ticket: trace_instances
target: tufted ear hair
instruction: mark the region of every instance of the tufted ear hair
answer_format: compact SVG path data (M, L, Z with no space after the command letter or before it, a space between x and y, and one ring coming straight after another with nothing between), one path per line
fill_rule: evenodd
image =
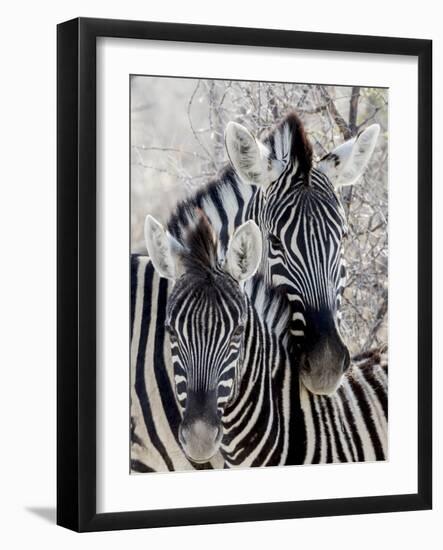
M328 176L328 177L335 187L354 184L363 173L373 153L380 130L379 124L373 124L363 131L357 136L347 141L322 158L319 162L318 169Z
M154 217L147 215L145 220L144 231L146 246L150 257L154 267L160 276L170 279L175 280L183 273L183 266L180 258L180 254L183 249L182 245L172 237Z
M224 269L239 282L245 281L252 277L258 269L262 256L262 238L261 231L253 220L249 220L237 228L230 240L228 247Z
M225 131L225 145L230 162L240 178L245 183L253 185L261 186L265 188L278 178L282 172L284 167L281 161L277 159L271 158L269 149L262 143L258 140L243 126L234 122L229 122Z

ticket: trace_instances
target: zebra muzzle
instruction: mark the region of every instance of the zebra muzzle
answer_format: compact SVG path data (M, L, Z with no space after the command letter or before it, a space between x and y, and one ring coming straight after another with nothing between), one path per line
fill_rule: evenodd
M179 439L183 449L188 458L194 462L199 463L203 463L209 461L218 452L223 434L223 429L221 424L217 425L207 423L203 420L195 420L189 423L184 421L179 428Z
M344 373L348 370L350 363L349 351L344 347L342 353L332 355L329 353L302 353L300 360L300 376L301 380L305 386L311 393L321 395L330 395L334 393L341 384Z

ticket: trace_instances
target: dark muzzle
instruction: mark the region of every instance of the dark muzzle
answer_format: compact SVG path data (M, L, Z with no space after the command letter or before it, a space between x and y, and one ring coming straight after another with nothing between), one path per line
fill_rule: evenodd
M183 449L188 458L197 463L207 462L218 452L223 434L223 430L217 410L215 392L201 393L189 392L186 401L186 408L182 422L179 428L179 439Z
M311 315L308 319L306 335L306 342L303 348L300 360L300 377L306 388L314 394L329 395L335 392L341 384L343 376L350 366L350 354L337 329L332 317L329 313L320 312L318 316Z

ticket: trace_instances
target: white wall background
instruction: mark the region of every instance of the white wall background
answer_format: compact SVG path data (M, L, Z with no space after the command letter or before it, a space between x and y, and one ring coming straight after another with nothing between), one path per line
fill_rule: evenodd
M2 261L0 273L1 372L0 393L0 430L2 441L0 460L0 543L7 548L44 547L49 548L95 548L97 544L113 548L142 546L148 548L173 547L194 548L267 548L286 544L293 548L359 548L439 548L442 542L443 496L439 466L442 462L441 404L435 405L435 498L433 511L396 514L315 519L81 535L76 535L55 526L55 269L56 29L56 23L78 16L101 17L276 28L300 30L430 38L434 40L434 128L440 129L443 122L441 98L443 94L443 34L439 4L430 0L398 3L374 0L365 3L323 0L304 2L277 0L263 4L225 0L218 4L202 0L168 0L156 3L131 0L81 0L53 3L41 2L7 2L2 9L0 112L1 143L0 180L0 250ZM435 282L442 278L441 236L443 227L439 209L443 206L442 165L436 162L434 174L435 252ZM442 292L434 288L435 315L434 330L436 341L442 328ZM437 340L434 347L435 401L439 396L442 380L439 368L442 348ZM443 149L441 134L434 131L434 156Z

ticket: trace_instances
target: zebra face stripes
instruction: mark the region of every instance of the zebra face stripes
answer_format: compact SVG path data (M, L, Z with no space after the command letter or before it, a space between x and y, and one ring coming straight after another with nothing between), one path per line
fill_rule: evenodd
M168 300L166 327L170 337L177 397L183 412L183 419L179 428L179 439L185 453L191 461L198 463L207 462L217 453L223 433L221 421L225 408L232 399L238 386L239 364L241 354L246 311L246 300L239 286L254 274L261 258L261 235L253 221L247 222L238 228L231 240L224 266L220 266L217 257L217 244L208 221L203 216L196 229L191 232L184 248L175 253L168 242L168 236L154 219L148 217L146 225L146 239L149 252L158 271L163 275L179 274Z
M260 219L260 225L265 228L268 245L268 274L271 284L283 289L292 305L292 333L303 352L301 356L301 379L309 390L317 394L332 394L341 383L342 376L350 364L349 353L341 337L338 327L338 305L345 282L345 271L342 252L342 241L346 233L346 219L338 197L328 178L318 170L311 169L308 182L299 170L293 169L271 185L266 193L258 196L254 215Z
M249 204L247 216L255 220L262 230L265 241L261 271L272 285L283 289L292 305L292 332L301 352L301 379L308 389L317 394L331 394L337 389L350 362L349 354L338 329L338 308L345 281L345 269L341 242L346 232L346 221L343 210L333 185L353 184L362 173L374 149L379 130L378 124L372 126L322 159L316 169L312 165L312 150L300 121L295 114L291 114L262 141L258 142L244 127L231 122L226 129L226 145L229 157L239 177L244 183L256 185L259 189Z
M238 376L238 365L241 352L245 310L245 302L237 284L228 274L221 272L203 272L201 277L194 272L186 272L177 282L170 296L167 317L167 329L170 335L175 380L178 399L183 411L183 420L179 432L181 444L189 458L196 462L208 461L217 451L222 434L221 420L224 410L234 393Z

